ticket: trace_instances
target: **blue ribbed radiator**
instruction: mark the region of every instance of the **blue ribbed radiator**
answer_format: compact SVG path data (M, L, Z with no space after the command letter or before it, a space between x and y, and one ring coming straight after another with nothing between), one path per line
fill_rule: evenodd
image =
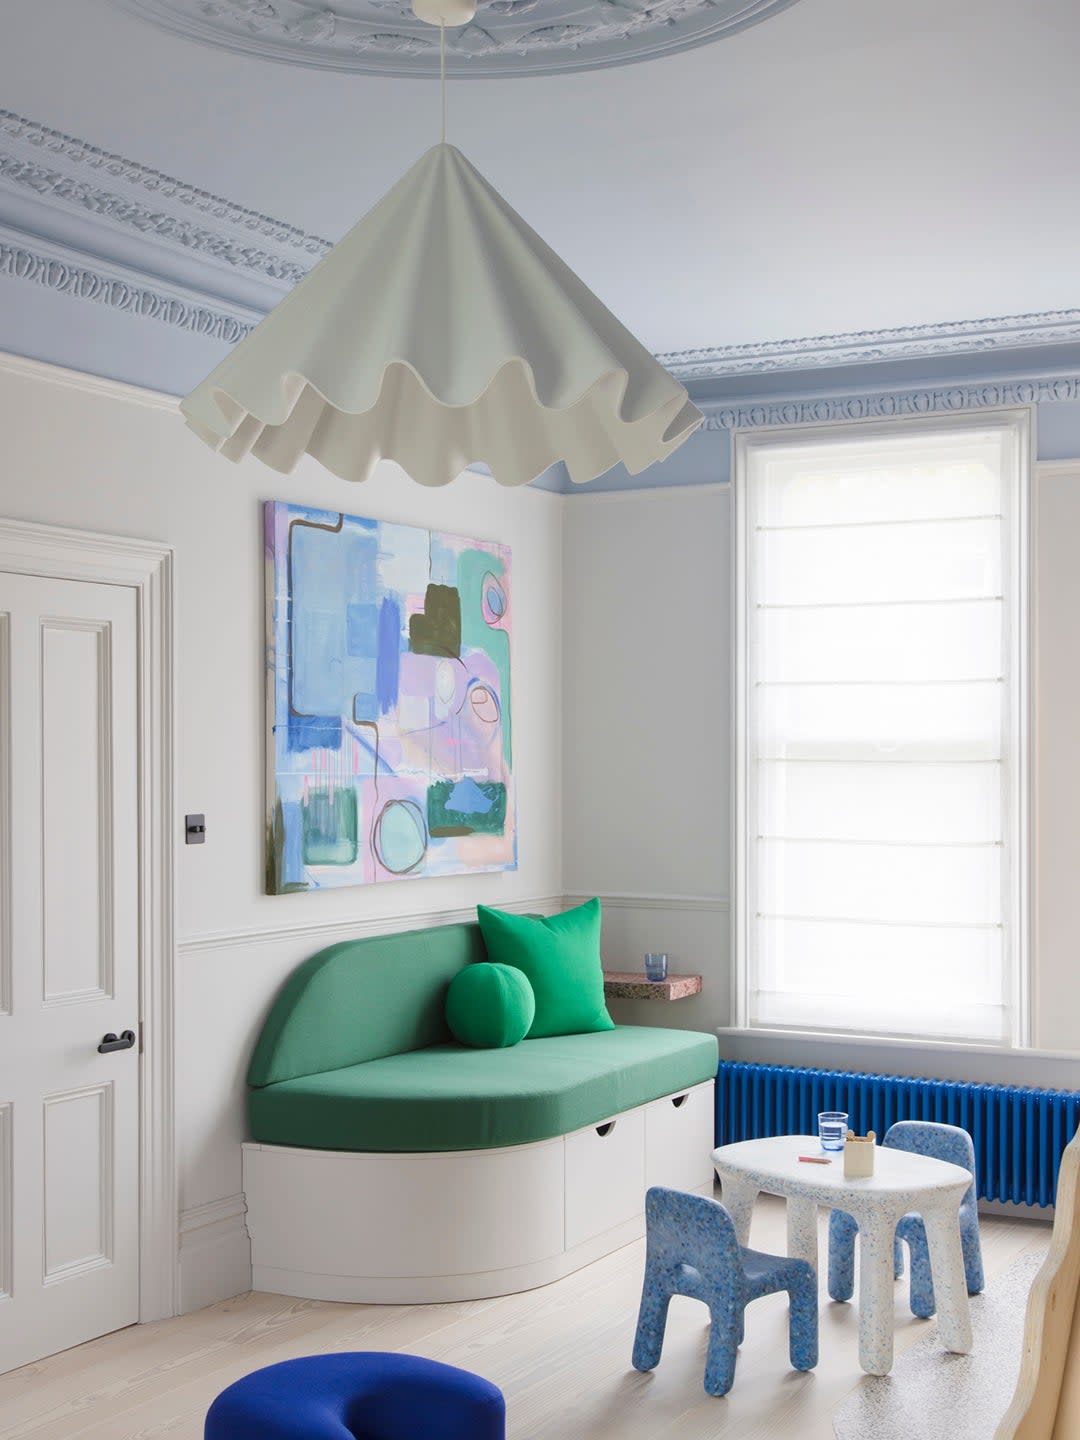
M784 1134L816 1134L818 1111L831 1109L847 1111L858 1134L873 1129L880 1139L895 1120L920 1119L960 1126L972 1134L976 1155L978 1196L986 1200L1046 1206L1054 1203L1057 1173L1062 1153L1080 1123L1080 1093L759 1064L722 1061L718 1068L716 1092L716 1144Z

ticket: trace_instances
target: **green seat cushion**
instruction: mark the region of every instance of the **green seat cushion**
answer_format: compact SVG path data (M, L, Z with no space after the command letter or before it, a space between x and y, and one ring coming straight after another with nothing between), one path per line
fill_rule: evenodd
M453 1037L463 1045L479 1048L502 1048L516 1045L527 1036L535 1014L535 999L528 980L522 971L514 967L493 963L480 963L468 966L455 976L448 989L446 1003L446 1019Z
M513 1048L477 1050L448 1043L269 1085L249 1091L249 1115L253 1138L263 1143L322 1149L386 1152L456 1151L510 1146L553 1138L715 1077L719 1048L714 1035L649 1027L618 1027L601 1033L525 1040Z
M477 907L479 925L490 960L520 969L527 977L535 996L536 1014L528 1034L531 1039L611 1030L614 1026L606 1008L600 949L601 909L598 898L549 918L512 914L481 905Z

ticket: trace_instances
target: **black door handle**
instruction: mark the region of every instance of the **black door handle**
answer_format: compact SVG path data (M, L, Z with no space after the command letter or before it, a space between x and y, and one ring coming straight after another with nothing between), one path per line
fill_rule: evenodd
M102 1041L97 1047L98 1053L108 1053L133 1048L136 1042L136 1036L134 1031L126 1028L119 1037L113 1032L106 1033Z

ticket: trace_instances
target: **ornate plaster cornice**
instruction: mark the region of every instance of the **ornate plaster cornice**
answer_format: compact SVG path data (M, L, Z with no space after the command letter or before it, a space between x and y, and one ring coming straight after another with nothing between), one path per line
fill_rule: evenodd
M662 353L656 357L668 370L683 381L874 363L1017 348L1080 342L1080 308L1039 313L854 332L722 347L709 347Z
M208 338L233 344L249 332L254 325L226 312L150 286L56 255L50 255L0 238L0 275L28 281L66 295L100 304L142 318L157 320Z
M704 403L706 418L703 429L712 431L891 418L953 412L981 408L1080 400L1080 374L965 383L874 392L750 402L734 405Z
M6 110L0 110L0 179L6 186L26 190L39 198L75 208L235 266L293 285L331 248L331 242L278 219L244 207L131 160Z

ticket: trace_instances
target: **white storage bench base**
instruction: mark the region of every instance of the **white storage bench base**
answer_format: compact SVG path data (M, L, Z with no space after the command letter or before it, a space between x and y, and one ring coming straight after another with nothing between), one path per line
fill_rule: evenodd
M307 1298L370 1303L416 1303L487 1298L547 1284L636 1239L644 1232L644 1192L654 1183L711 1194L715 1083L711 1080L562 1137L506 1149L406 1154L314 1150L250 1143L243 1146L244 1188L252 1247L253 1289Z

